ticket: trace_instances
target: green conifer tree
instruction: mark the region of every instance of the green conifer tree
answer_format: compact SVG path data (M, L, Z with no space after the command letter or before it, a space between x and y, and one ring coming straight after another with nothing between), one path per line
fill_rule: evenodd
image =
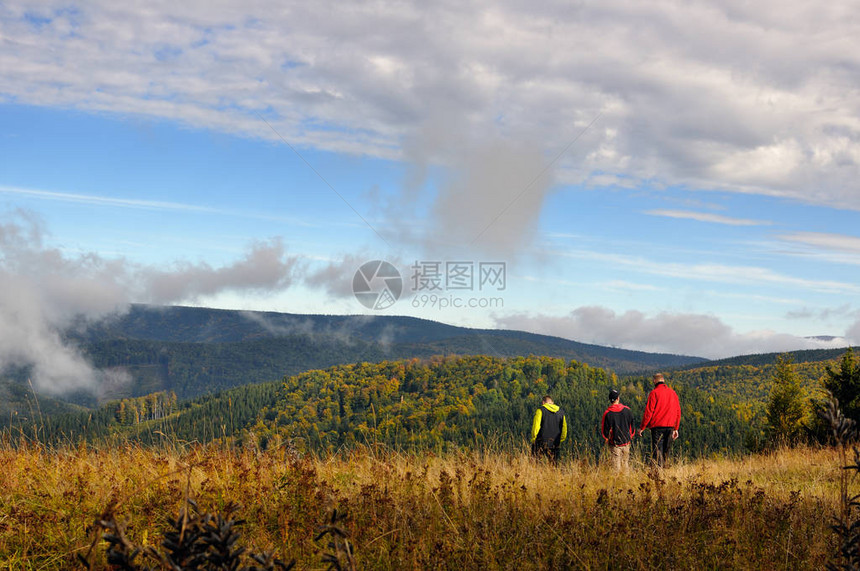
M860 423L860 364L850 347L843 356L838 371L827 366L824 386L838 401L840 408L845 416Z
M783 442L794 445L803 434L807 412L807 407L804 399L799 377L794 368L793 358L789 355L782 355L778 357L772 380L772 384L766 410L767 433L771 442Z

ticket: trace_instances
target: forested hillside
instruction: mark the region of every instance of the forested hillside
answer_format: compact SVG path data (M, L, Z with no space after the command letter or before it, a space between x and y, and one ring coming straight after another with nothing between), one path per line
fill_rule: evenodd
M715 362L729 364L711 364L673 371L666 376L672 381L693 387L746 404L755 412L761 412L766 402L771 389L778 354L758 355L748 361L756 364L740 364L746 362L745 357ZM823 399L822 384L828 367L836 367L845 350L834 351L799 352L806 354L799 357L804 360L794 362L793 369L798 376L806 399ZM794 352L785 356L795 356ZM823 360L814 360L817 356Z
M575 360L623 374L702 363L701 358L633 351L590 345L555 337L515 331L469 329L412 317L300 315L198 308L133 305L127 312L94 322L80 321L65 332L65 339L80 349L88 361L97 369L111 372L105 377L115 381L101 383L96 391L62 395L61 400L38 394L48 413L69 410L68 402L92 408L108 400L143 396L158 391L174 392L181 400L209 394L232 387L277 380L300 372L343 364L454 355L489 355L500 358L535 354ZM27 381L30 371L0 371L0 396L9 395L0 405L0 426L9 422L9 415L21 414L29 418L35 396Z
M102 399L138 396L163 390L176 392L182 399L213 393L231 387L274 380L309 369L322 368L341 363L366 360L377 361L387 358L387 352L380 345L359 340L348 340L326 337L318 338L307 335L293 335L284 337L258 339L239 342L203 343L138 340L113 340L96 342L86 347L86 356L97 368L120 368L130 374L131 382L116 388L104 387Z
M14 369L7 372L5 377L0 377L0 427L22 420L29 422L35 419L76 411L82 408L63 400L37 394L28 379L28 371L24 369Z
M25 435L51 442L74 442L82 436L93 441L116 436L144 442L202 442L228 438L238 445L266 448L278 444L309 451L330 452L358 443L381 444L397 449L449 450L458 447L512 449L522 446L529 431L532 414L544 393L550 393L567 413L570 437L566 449L595 455L601 442L597 429L611 387L617 387L637 418L642 412L650 383L644 378L621 381L613 374L578 362L548 357L501 358L473 356L344 365L297 374L278 382L244 386L182 403L167 393L147 398L128 399L111 403L94 413L61 416L34 427L24 427ZM690 456L741 450L748 425L728 400L676 384L682 403L684 419L679 449Z
M594 446L594 409L600 409L606 384L616 383L627 387L623 393L635 410L651 383L635 375L662 369L680 391L689 391L690 417L699 423L710 418L709 406L727 411L760 433L760 421L771 387L777 354L743 356L711 362L691 357L653 354L586 345L554 337L511 331L472 330L406 317L312 316L175 307L133 306L128 313L95 323L79 323L67 333L97 369L112 371L116 384L102 384L98 394L81 393L65 396L68 401L91 408L83 417L62 414L81 408L34 392L25 369L11 371L0 383L0 425L41 425L43 435L70 437L142 430L140 439L151 439L147 421L171 422L161 432L193 441L235 435L250 439L250 425L262 445L272 438L297 442L308 448L325 449L373 437L398 446L497 441L510 445L521 433L539 392L546 389L559 390L568 407L588 407L588 411L571 418L579 427L578 445ZM792 352L806 397L816 397L827 366L834 365L842 350ZM152 394L171 395L159 418L99 409L99 403L126 399L131 410L143 410ZM488 371L466 370L457 381L448 380L450 364L466 357L463 363L487 360ZM737 446L738 434L747 428L732 429L733 437L722 440L693 434L691 442L719 449ZM410 381L417 373L418 362L430 369L419 374L428 376L436 396L420 395ZM532 354L556 364L535 376L523 355ZM283 413L271 404L282 378L303 388L278 397ZM381 375L398 380L397 392L371 388ZM368 413L364 395L380 393ZM337 394L337 407L330 406L331 394ZM394 367L381 373L376 367Z
M846 352L847 348L802 350L779 353L750 354L715 360L708 361L706 366L746 366L761 367L767 365L774 365L780 356L789 356L794 363L832 362L839 359ZM690 364L678 368L684 369L697 368L698 364Z
M133 379L120 396L139 396L155 390L172 390L184 398L242 384L274 380L303 371L353 362L423 358L439 355L485 354L502 357L536 354L576 360L622 373L631 373L705 362L702 358L624 350L579 343L561 338L516 331L468 329L417 318L394 316L345 316L301 315L178 307L156 307L135 305L126 313L93 323L79 323L67 333L68 338L81 346L96 367L125 367Z

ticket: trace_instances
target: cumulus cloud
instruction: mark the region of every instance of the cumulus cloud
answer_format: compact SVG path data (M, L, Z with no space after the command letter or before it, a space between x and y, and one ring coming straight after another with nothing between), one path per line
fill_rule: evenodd
M458 155L450 181L441 188L433 207L431 219L432 223L428 244L432 250L474 250L505 259L510 259L525 246L533 241L544 200L551 186L552 179L546 171L550 167L537 148L524 145L497 143L472 152L466 151Z
M463 106L449 90L429 89L422 94L423 108L414 125L403 133L401 144L401 156L407 167L401 186L394 195L384 195L376 189L367 195L382 220L390 243L416 247L429 257L470 258L480 255L497 259L511 260L532 245L543 205L555 182L558 162L582 136L589 132L596 116L584 121L584 114L573 114L565 128L570 138L562 148L547 146L536 126L523 124L509 128L502 124L476 119L476 113Z
M333 298L355 298L354 288L357 283L357 272L365 263L381 261L391 264L399 274L402 286L399 299L403 300L412 295L415 271L414 262L407 262L399 256L386 256L381 259L377 256L367 255L345 254L339 258L328 262L322 266L306 272L303 277L304 283L325 292ZM366 275L370 280L369 284L372 290L377 292L386 287L385 278L397 276L374 276ZM378 266L372 266L371 271L376 271Z
M489 5L480 2L360 4L346 10L331 1L309 3L256 1L232 4L201 2L88 2L70 9L68 2L9 0L0 9L0 98L19 103L149 115L203 127L277 140L261 116L292 144L403 159L408 153L403 144L430 122L446 127L453 136L500 131L509 142L540 133L536 151L544 158L563 148L581 126L600 114L601 121L583 138L582 151L562 158L556 181L601 184L637 180L776 195L837 207L860 209L860 92L860 33L849 2L813 4L807 2L637 3L615 0L591 4L549 3L539 7L521 0Z
M285 246L278 237L267 242L254 243L245 257L228 266L214 268L204 262L194 263L184 262L175 264L171 269L165 270L150 268L139 270L139 279L143 282L140 295L155 303L169 303L181 300L194 300L202 296L211 295L227 289L241 290L273 291L289 287L292 282L294 269L299 261L297 256L287 256Z
M356 272L363 263L373 260L373 256L363 256L356 254L345 254L341 258L329 261L322 266L308 272L305 277L305 282L312 287L321 289L333 297L353 297L353 279ZM397 259L386 260L398 267Z
M101 383L116 384L118 378L93 370L77 350L63 339L61 332L81 317L94 319L125 310L130 302L175 303L226 290L276 290L289 287L298 259L287 255L279 239L252 245L244 258L223 267L214 268L205 263L177 263L173 269L167 270L134 264L123 259L108 259L92 253L70 255L45 243L45 230L39 220L27 212L19 211L0 223L0 372L12 366L30 366L35 387L48 392L63 392L77 388L96 389Z
M425 244L429 253L467 246L505 258L529 242L553 183L583 183L590 186L675 185L774 195L841 208L860 209L860 35L850 2L816 4L805 2L640 3L618 0L589 4L511 2L499 3L370 3L344 8L335 2L112 2L96 0L73 7L58 0L8 0L0 5L0 102L153 117L200 127L314 148L407 160L413 166L380 231L400 234L405 242ZM49 336L74 313L103 314L133 299L163 302L209 295L220 289L286 288L296 280L297 265L277 240L253 245L244 258L223 268L182 261L167 269L137 267L125 261L89 255L70 256L42 245L39 224L21 223L2 226L3 323L22 323L8 337L33 335L46 345L38 354L63 354ZM731 347L740 336L717 319L704 316L615 314L598 319L581 308L560 322L540 321L561 329L591 320L616 325L615 336L591 334L595 343L646 343L660 322L713 335L716 343ZM649 271L726 283L790 285L826 292L858 293L855 282L796 279L768 269L702 263L697 265L665 264ZM857 263L857 238L797 233L781 237L815 254L827 248L830 258ZM343 296L360 259L336 261L308 276L308 283ZM749 225L760 221L676 211L660 213L723 224ZM438 165L446 169L430 201L422 203L422 189ZM646 260L625 256L609 257L621 267L644 268ZM557 162L552 161L596 116L600 118ZM699 352L687 336L679 336L674 351ZM0 363L37 360L10 349ZM50 371L75 369L45 362ZM761 333L760 345L777 337ZM668 350L671 339L653 343Z
M460 129L443 121L431 128L421 129L416 137L411 138L406 146L408 169L401 194L391 197L380 197L376 192L372 197L386 222L386 231L392 242L402 246L415 246L429 258L468 259L481 255L495 259L511 260L522 252L533 242L544 201L551 189L553 178L552 164L540 151L538 145L505 139L499 132L487 137L465 133ZM434 162L445 166L441 180L433 180L430 176Z
M563 316L549 316L537 314L516 314L496 318L497 325L507 328L545 333L583 342L643 351L692 355L710 358L719 358L745 354L837 347L846 346L845 340L839 338L828 341L801 337L769 331L737 332L716 317L698 314L661 313L651 316L632 310L619 314L605 307L588 306L578 308Z
M846 333L846 339L853 345L860 345L860 318L859 318L851 325Z

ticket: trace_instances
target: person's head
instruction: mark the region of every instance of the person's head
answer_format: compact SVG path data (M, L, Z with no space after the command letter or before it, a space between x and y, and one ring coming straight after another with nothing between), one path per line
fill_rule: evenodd
M542 399L542 404L553 404L553 400L549 395L545 395Z
M611 389L609 392L609 400L611 404L615 404L619 402L620 400L620 394L618 390L616 389Z
M658 373L654 375L653 374L652 381L655 386L656 385L665 382L664 377L662 373Z

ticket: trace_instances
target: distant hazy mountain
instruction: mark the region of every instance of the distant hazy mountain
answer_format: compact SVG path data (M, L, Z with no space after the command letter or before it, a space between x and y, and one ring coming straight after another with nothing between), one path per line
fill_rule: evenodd
M433 352L495 354L506 356L533 353L552 356L562 356L609 367L622 372L681 366L703 362L703 358L668 354L633 351L581 343L557 337L517 331L465 328L417 318L400 316L332 315L309 315L212 309L175 306L165 307L134 305L127 313L98 322L70 334L85 342L98 342L123 339L193 343L232 343L282 338L306 337L312 340L370 343L387 352L396 347L422 352L421 346L433 347Z
M167 307L135 305L128 312L93 323L81 323L67 331L67 337L81 347L96 367L120 369L130 375L131 381L106 388L98 400L140 395L159 390L173 390L181 397L191 397L242 384L275 380L307 370L354 362L431 357L435 355L467 355L484 354L496 357L540 355L571 359L624 374L679 367L705 362L703 358L626 350L579 343L561 338L524 332L465 328L417 318L397 316L366 316L308 315L171 306Z
M805 339L817 340L818 341L830 342L836 340L844 341L844 338L838 336L828 335L817 335L815 336L806 336Z

